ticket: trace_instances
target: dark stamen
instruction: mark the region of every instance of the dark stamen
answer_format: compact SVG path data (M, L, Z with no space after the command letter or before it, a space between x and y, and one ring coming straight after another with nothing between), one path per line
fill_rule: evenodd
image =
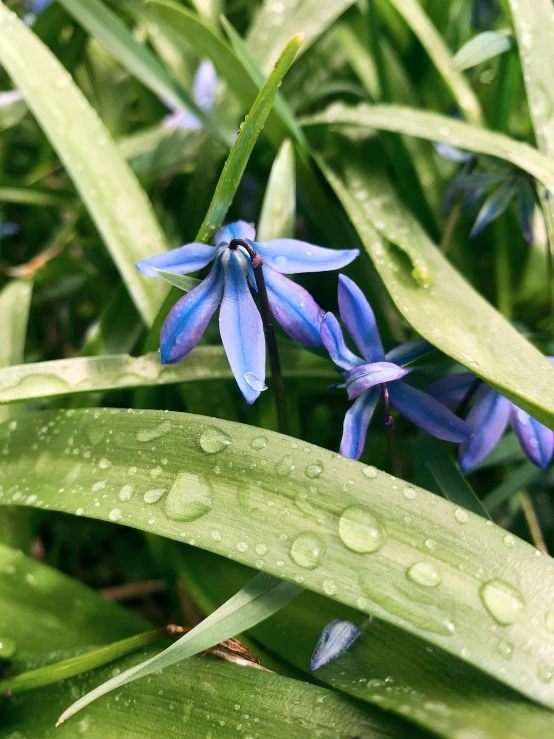
M237 238L230 241L229 248L234 250L240 246L246 250L251 260L256 282L265 337L270 363L272 379L273 379L279 432L288 434L288 414L286 404L285 390L274 327L274 317L269 302L263 271L263 260L250 243L243 239Z
M391 462L391 466L392 474L396 477L402 478L402 471L399 454L398 452L394 427L394 420L391 413L389 393L387 383L381 385L383 395L384 405L384 421L385 429Z

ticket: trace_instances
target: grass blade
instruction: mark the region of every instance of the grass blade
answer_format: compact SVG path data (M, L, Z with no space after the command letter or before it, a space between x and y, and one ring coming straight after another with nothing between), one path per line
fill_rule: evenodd
M461 71L469 69L479 64L489 60L509 50L512 46L512 39L509 31L486 31L473 38L461 47L455 55L453 59L454 66Z

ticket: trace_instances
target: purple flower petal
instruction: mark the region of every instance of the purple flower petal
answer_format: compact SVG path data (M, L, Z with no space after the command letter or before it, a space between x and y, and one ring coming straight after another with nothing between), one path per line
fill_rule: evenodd
M201 130L203 126L202 122L192 112L182 108L177 108L171 114L164 117L162 123L164 127L172 129L182 129Z
M160 277L156 270L159 269L179 274L186 274L197 271L205 266L214 259L217 250L212 246L195 242L180 247L155 256L143 259L136 263L136 268L143 274L150 277Z
M178 300L170 312L162 328L160 341L161 359L162 364L172 364L180 361L186 357L199 342L213 314L220 303L223 291L223 271L220 256L215 261L210 273L200 284Z
M524 411L512 404L510 412L510 421L516 435L527 457L536 465L542 468L547 467L554 453L554 432L530 416Z
M516 214L523 236L529 244L533 245L535 240L534 238L533 219L535 208L535 201L534 190L528 181L522 179L518 184L518 190L516 198Z
M508 400L492 389L488 389L481 399L474 405L467 418L467 422L472 431L472 435L459 448L459 464L463 472L469 471L482 461L494 448L503 434L509 419L511 404Z
M241 220L226 225L217 231L214 238L214 244L218 246L223 243L228 243L235 238L240 238L251 241L255 240L255 228L250 224Z
M351 622L344 620L334 620L324 627L313 653L310 662L310 670L315 671L345 653L349 648L358 638L362 633L360 628Z
M444 405L428 394L400 381L389 384L389 390L390 400L394 407L408 420L431 435L443 440L459 443L465 441L471 433L468 424L453 413Z
M358 397L345 415L343 427L343 433L340 448L340 453L344 456L353 459L359 459L363 451L368 427L380 396L380 388L375 388Z
M226 256L228 260L225 269L225 284L222 305L219 318L221 338L232 370L238 385L247 402L251 404L258 398L265 385L265 341L261 317L248 287L245 270L246 264L245 258L235 251L227 250Z
M416 339L410 341L404 342L393 349L386 354L385 359L388 362L392 362L400 366L404 366L409 363L412 362L430 352L434 350L433 346L423 339Z
M469 152L442 141L434 141L433 145L437 153L444 158L456 163L465 163L472 160L475 156Z
M206 59L201 62L195 74L193 84L193 97L194 101L203 112L209 113L213 110L216 100L216 92L218 80L216 69L210 59Z
M261 255L267 265L281 274L295 274L311 272L329 271L342 268L352 262L359 254L359 250L355 249L347 250L337 250L317 246L298 240L284 238L263 242L257 242L253 245Z
M502 214L507 208L516 193L516 187L512 180L503 184L488 197L482 206L478 214L477 218L470 234L470 238L473 238L483 231L485 227Z
M338 297L339 309L342 320L362 356L369 362L381 362L385 358L383 348L372 309L361 290L354 282L344 275L340 273L339 278Z
M471 372L464 372L447 376L435 382L428 388L426 392L449 408L455 408L461 403L471 387L476 378Z
M365 391L380 384L394 381L403 377L412 370L402 368L395 364L387 362L377 362L375 363L361 365L347 372L345 376L348 396L351 400L357 397Z
M325 347L335 364L345 370L349 370L364 363L363 361L351 352L344 342L344 338L341 327L333 313L327 312L321 320L321 337Z
M289 336L307 346L322 346L322 341L320 325L324 313L311 296L304 288L264 265L263 271L271 309L277 321Z

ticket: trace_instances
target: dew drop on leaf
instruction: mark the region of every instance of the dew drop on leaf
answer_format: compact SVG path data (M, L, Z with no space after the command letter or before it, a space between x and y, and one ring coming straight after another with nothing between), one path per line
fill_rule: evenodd
M371 553L380 550L386 541L386 533L381 520L366 507L359 505L353 505L346 508L341 515L339 521L339 535L344 545L352 551L359 553Z
M311 479L317 478L323 473L324 469L321 464L310 464L306 469L306 476Z
M458 508L455 511L454 516L456 521L461 524L465 524L468 520L469 516L467 512L464 509Z
M374 467L372 466L368 466L363 468L363 474L368 478L372 479L376 478L378 474L378 470Z
M406 574L409 579L425 587L436 587L441 583L442 578L438 570L433 564L425 562L418 562L409 567Z
M166 491L166 488L162 488L158 489L153 489L149 490L144 493L143 498L144 502L148 504L152 504L158 502L162 497Z
M176 478L165 500L165 512L169 519L183 521L192 521L205 515L211 511L213 504L213 492L210 486L196 475L187 473L180 473Z
M326 544L319 535L312 532L302 532L293 542L290 549L290 557L296 564L306 569L315 569L320 563L326 549Z
M144 429L136 433L136 437L137 441L142 442L148 442L165 435L171 430L171 422L168 420L151 429Z
M524 610L525 606L525 602L522 595L516 588L501 580L494 579L487 582L481 587L479 592L481 599L487 610L496 621L502 625L509 625L518 621Z
M109 512L108 516L111 521L115 522L119 521L122 517L122 513L121 512L118 508L114 508Z
M550 664L543 663L539 663L537 670L537 676L542 682L546 683L550 683L554 678L554 666Z
M118 497L120 501L125 502L131 499L133 495L134 491L133 486L129 485L124 485L120 490Z
M295 467L294 458L290 455L286 455L280 460L276 463L274 468L276 473L279 477L285 477L291 474Z
M268 442L267 437L263 436L259 436L254 438L251 442L250 447L256 450L260 450L266 447Z
M503 658L508 660L512 658L513 652L513 646L511 642L504 640L498 641L497 651Z
M403 495L406 499L411 500L415 499L417 497L417 493L415 489L410 487L405 487L403 490Z
M0 660L6 660L10 658L15 654L17 646L15 640L8 638L4 638L0 636Z
M215 454L220 452L231 444L231 439L226 433L215 427L209 427L203 431L200 437L200 445L203 451L208 454Z

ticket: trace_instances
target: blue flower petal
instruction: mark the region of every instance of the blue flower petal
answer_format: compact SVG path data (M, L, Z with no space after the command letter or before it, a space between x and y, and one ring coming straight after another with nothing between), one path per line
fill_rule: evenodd
M187 274L201 269L212 261L216 255L216 249L212 246L195 242L180 247L155 256L143 259L136 263L136 268L143 274L150 277L160 277L156 270L159 269L179 274Z
M516 187L513 181L509 181L502 185L486 199L483 204L470 234L470 238L473 238L483 231L485 227L502 214L507 208L516 192Z
M219 317L220 332L224 348L237 383L247 402L251 405L259 396L264 386L265 374L265 341L261 317L248 287L245 270L246 264L245 258L235 251L227 250L225 256L228 260L225 269L225 284L222 304Z
M11 222L0 222L0 237L6 237L15 235L20 232L20 228L18 224Z
M357 397L365 391L377 385L394 381L400 379L412 370L402 368L395 364L387 362L376 362L374 363L361 365L347 372L345 376L347 390L349 399L353 399Z
M437 153L444 158L456 163L465 163L470 161L475 157L471 152L465 151L445 142L439 141L434 141L433 145Z
M348 370L365 363L359 358L346 346L341 327L333 313L327 312L321 320L321 337L325 347L335 364L343 369Z
M340 448L340 453L344 456L353 459L359 459L363 451L368 427L380 396L380 388L375 388L358 397L345 415L343 427L343 433Z
M468 424L453 413L444 405L428 394L400 381L389 384L389 394L392 405L408 420L431 435L443 440L459 443L465 441L471 433Z
M516 214L523 236L529 244L533 245L535 240L534 238L533 221L535 206L535 199L533 189L527 180L522 179L518 184L518 190L516 198Z
M185 129L198 130L202 129L203 123L192 112L182 108L177 108L171 114L164 117L162 123L164 127L172 129Z
M476 379L472 373L468 372L459 373L447 376L435 382L428 388L426 392L449 408L455 408L462 402Z
M270 306L275 318L288 335L297 341L307 346L322 346L322 341L320 325L324 312L304 288L264 265L263 270Z
M412 362L430 352L434 350L433 345L423 339L416 339L402 343L390 351L385 356L385 360L403 366Z
M298 240L284 238L263 242L256 242L253 247L259 252L267 266L283 274L295 274L311 272L329 271L342 268L352 262L359 254L359 250L355 249L343 250L337 250L317 246Z
M503 434L509 419L511 404L508 400L492 389L488 389L481 399L476 403L468 415L467 422L472 431L472 435L459 448L459 463L463 473L471 470L485 458L497 444Z
M510 420L511 424L523 450L530 461L543 469L547 467L554 453L554 432L530 416L524 411L512 404L510 414Z
M226 225L217 231L214 238L214 244L217 246L223 243L228 243L235 238L240 238L251 241L255 239L256 232L254 227L250 224L241 220Z
M30 0L29 5L29 9L33 14L37 15L44 11L54 0Z
M217 257L210 273L200 284L178 300L170 312L162 328L160 342L161 360L162 364L172 364L180 361L186 357L199 342L213 314L220 303L223 291L223 282L222 257Z
M218 80L216 69L211 60L207 59L201 62L195 74L193 85L193 97L194 101L203 112L209 113L213 110L216 100L216 92Z
M310 670L315 671L345 653L349 648L358 638L362 633L360 628L351 622L344 620L334 620L325 626L315 648L310 661Z
M385 357L374 314L366 298L358 286L351 279L340 273L339 278L338 297L339 309L342 320L362 356L369 362L382 362Z

